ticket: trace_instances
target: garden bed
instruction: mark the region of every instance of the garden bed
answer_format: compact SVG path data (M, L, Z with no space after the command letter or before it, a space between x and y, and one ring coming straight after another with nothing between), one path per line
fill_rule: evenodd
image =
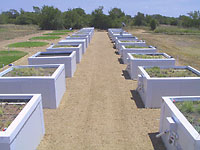
M160 129L160 133L166 133L161 136L164 143L167 149L172 150L174 150L178 148L180 149L184 149L195 150L200 149L200 125L199 121L200 115L200 96L180 96L176 97L163 97L161 110Z
M132 79L137 80L139 71L138 68L138 66L164 66L166 67L175 66L175 59L165 53L156 53L142 54L128 53L127 63L127 67L126 69L128 72L131 78Z
M54 65L50 64L52 65L38 65L18 66L14 66L7 69L0 73L0 93L3 94L24 94L35 93L42 94L42 98L43 107L45 108L49 108L54 109L58 107L64 93L66 89L65 82L65 72L64 65L62 64L58 65Z
M88 43L90 43L92 38L92 35L90 34L83 34L76 33L72 34L72 36L85 37L89 38L88 39Z
M9 150L14 149L12 150L32 149L36 149L44 135L45 131L44 126L42 103L41 95L39 94L25 94L27 95L19 94L15 95L9 94L0 94L0 106L1 110L0 119L0 129L1 127L0 136L0 148L3 150Z
M71 45L52 45L48 48L46 49L48 53L49 52L61 52L72 53L74 50L76 53L76 63L80 63L82 58L82 44L76 45L78 44L72 44L74 45L69 44Z
M134 53L138 54L138 53L142 54L141 53L145 54L152 53L156 53L157 51L157 49L155 47L151 46L136 46L130 45L132 46L126 46L122 45L122 48L120 50L120 54L122 59L125 65L126 64L127 64L128 53ZM127 48L127 47L131 47L132 48Z
M139 71L138 86L137 90L139 93L145 106L145 107L152 108L159 108L161 105L161 97L164 96L193 96L191 95L196 96L200 95L200 72L197 70L189 66L184 66L164 67L160 67L160 69L153 67L143 67L139 66ZM160 71L161 69L165 70L162 74ZM155 74L159 74L157 75L155 77ZM147 73L150 72L150 74ZM153 74L153 76L150 75Z
M65 66L65 76L68 77L73 77L74 74L76 69L76 51L67 52L59 51L55 52L39 52L28 58L29 65L33 65L46 64L64 64Z
M89 43L89 36L84 36L80 37L82 36L73 35L71 36L67 36L66 39L82 39L86 40L86 49L88 47Z
M58 42L58 45L74 45L81 44L82 46L82 53L83 55L86 51L86 40L84 39L77 39L79 40L73 39L64 39L66 40L62 40Z
M28 42L21 42L10 44L9 43L8 47L24 47L28 48L33 47L41 47L49 44L46 42L32 42L26 41Z

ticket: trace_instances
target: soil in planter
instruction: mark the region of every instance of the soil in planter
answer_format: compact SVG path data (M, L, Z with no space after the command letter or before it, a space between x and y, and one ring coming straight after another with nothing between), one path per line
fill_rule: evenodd
M129 41L123 40L120 42L131 42L135 43L139 41Z
M200 77L199 75L193 72L188 69L174 68L169 68L165 69L157 67L153 67L151 68L147 68L145 69L149 76L152 77Z
M4 129L8 128L8 127L21 111L25 106L28 101L29 100L23 100L23 102L19 102L22 100L14 100L14 102L13 102L6 100L0 100L0 131L4 131Z
M200 101L180 101L178 102L173 103L176 105L176 106L180 111L187 119L193 126L200 135Z
M127 48L150 48L147 46L140 46L132 45L128 45L124 47Z
M37 57L50 57L63 56L69 56L72 54L70 53L42 53L36 56Z
M65 47L78 47L78 45L54 45L53 48L59 48L62 47L60 48Z
M145 55L141 54L133 54L131 55L135 58L146 59L165 59L167 58L163 55L159 54L160 55L156 54L143 54Z
M3 76L4 77L13 77L28 76L50 76L54 73L57 68L53 68L52 66L52 68L48 67L49 68L37 67L38 68L34 67L27 67L25 68L13 68L13 70L12 70Z

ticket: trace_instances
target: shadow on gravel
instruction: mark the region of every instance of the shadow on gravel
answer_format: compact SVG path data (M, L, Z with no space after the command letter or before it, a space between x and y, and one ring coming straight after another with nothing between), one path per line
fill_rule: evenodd
M145 108L141 98L139 94L136 90L130 90L130 91L132 95L131 99L135 101L136 106L139 108Z
M126 80L131 80L131 78L128 72L129 71L123 70L122 71L122 77L123 75Z
M116 53L114 54L119 55L119 52L117 51L114 52Z
M148 135L151 140L152 144L154 148L154 150L166 150L166 149L162 140L160 136L160 138L156 138L156 135L160 133L158 132L154 133L148 133Z
M124 64L122 59L120 58L118 58L118 60L120 64Z

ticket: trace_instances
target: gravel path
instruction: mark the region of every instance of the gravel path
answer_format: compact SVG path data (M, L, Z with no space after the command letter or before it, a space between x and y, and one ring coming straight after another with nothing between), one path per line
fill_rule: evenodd
M162 150L163 148L160 139L155 139L155 134L159 129L160 109L145 109L141 107L141 101L136 92L137 82L135 81L125 79L122 72L126 67L126 65L120 64L118 60L119 56L115 54L115 50L112 48L112 44L109 39L106 32L96 32L80 64L79 63L74 77L66 79L67 90L58 109L54 110L46 109L44 111L45 125L46 133L37 150L132 150L144 150L155 149Z

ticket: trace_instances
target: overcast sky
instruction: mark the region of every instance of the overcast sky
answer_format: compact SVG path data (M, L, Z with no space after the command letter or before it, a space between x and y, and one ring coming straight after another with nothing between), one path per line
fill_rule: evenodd
M127 14L133 16L137 14L137 12L141 12L145 14L159 14L167 16L172 16L177 17L180 15L187 15L188 12L196 10L200 10L200 0L1 0L0 7L0 11L6 11L10 9L13 9L20 10L20 8L24 9L26 11L33 11L32 6L36 6L41 7L44 5L53 6L60 9L61 11L65 11L70 8L75 8L79 7L84 9L87 13L91 13L92 11L100 6L104 6L104 13L106 13L107 14L109 10L115 7L120 8Z

